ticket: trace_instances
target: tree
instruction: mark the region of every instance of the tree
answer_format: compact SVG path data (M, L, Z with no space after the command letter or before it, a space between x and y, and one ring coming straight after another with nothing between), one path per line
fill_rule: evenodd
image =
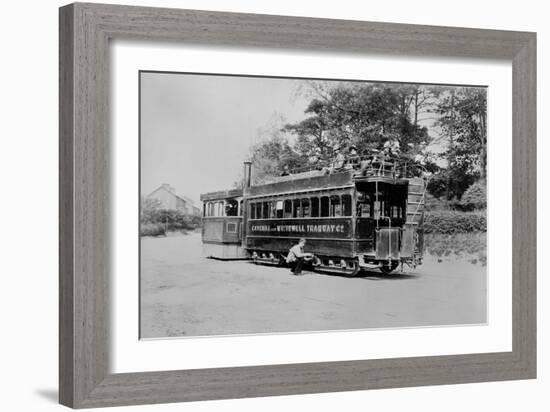
M141 223L148 223L155 222L159 212L162 208L162 204L158 199L141 196L140 215L140 219Z
M358 148L359 153L370 153L373 149L380 150L387 140L398 140L402 153L417 152L419 147L427 144L428 138L427 128L419 125L418 114L428 102L428 90L418 86L407 86L391 84L370 83L364 84L339 84L334 88L323 87L313 82L313 98L304 113L309 116L297 123L286 125L284 130L297 135L296 150L305 157L315 157L322 161L328 162L332 160L337 152L353 145ZM410 118L414 112L414 123Z
M307 165L308 159L301 155L291 146L287 134L281 129L285 119L275 117L267 127L258 131L258 140L250 149L248 157L252 164L253 171L252 176L252 184L259 184L270 180L276 176L280 176L286 166L290 169L298 169ZM235 183L236 188L242 185L242 175L238 182Z
M456 169L470 175L476 175L481 179L485 179L486 175L487 141L487 119L486 115L487 105L487 96L486 89L478 88L463 87L456 90L454 89L446 93L440 100L435 110L439 117L436 125L440 127L442 135L447 137L448 147L444 155L447 159L449 169Z

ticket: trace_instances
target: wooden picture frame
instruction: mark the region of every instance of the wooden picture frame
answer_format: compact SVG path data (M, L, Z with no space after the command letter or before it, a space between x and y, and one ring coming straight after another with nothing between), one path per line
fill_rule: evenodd
M282 395L535 378L536 370L536 33L382 23L110 5L76 3L60 8L60 292L59 395L61 404L77 408ZM109 374L108 316L109 290L107 267L108 250L107 227L108 179L109 171L108 100L109 40L118 38L164 41L181 41L204 45L216 44L299 50L333 50L357 53L368 52L432 56L505 59L513 65L513 323L513 349L509 352L241 367L117 374Z

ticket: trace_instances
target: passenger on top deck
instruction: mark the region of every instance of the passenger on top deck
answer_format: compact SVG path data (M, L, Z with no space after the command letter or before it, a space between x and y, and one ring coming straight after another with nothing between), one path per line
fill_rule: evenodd
M393 139L385 142L383 148L383 152L384 156L389 157L398 157L400 154L400 145L398 140L397 139Z
M367 176L372 170L372 165L382 160L382 156L380 155L378 150L374 149L370 149L372 155L368 157L362 158L364 159L359 158L358 167L358 172L354 176Z
M352 169L356 168L359 164L360 159L357 153L357 148L353 145L348 148L348 156L344 155L339 147L337 150L338 152L334 162L331 169L330 168L330 173L333 173L339 171Z
M360 158L358 154L357 147L353 145L349 147L349 154L346 160L346 168L350 169L354 169L360 166Z
M346 161L346 157L345 156L342 152L340 148L337 148L337 154L335 160L333 164L333 170L338 170L343 169Z

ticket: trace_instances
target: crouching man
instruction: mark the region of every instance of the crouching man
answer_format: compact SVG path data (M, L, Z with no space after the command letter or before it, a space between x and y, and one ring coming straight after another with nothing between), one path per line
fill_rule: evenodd
M286 261L291 267L291 273L296 276L301 275L302 268L305 262L313 259L313 254L304 252L305 245L307 239L301 238L298 243L292 247L289 251Z

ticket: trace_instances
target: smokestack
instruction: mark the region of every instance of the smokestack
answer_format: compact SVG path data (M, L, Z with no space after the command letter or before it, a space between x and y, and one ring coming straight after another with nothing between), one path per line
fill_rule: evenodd
M243 165L244 166L243 183L243 189L251 186L251 164L253 164L249 161L245 161Z

